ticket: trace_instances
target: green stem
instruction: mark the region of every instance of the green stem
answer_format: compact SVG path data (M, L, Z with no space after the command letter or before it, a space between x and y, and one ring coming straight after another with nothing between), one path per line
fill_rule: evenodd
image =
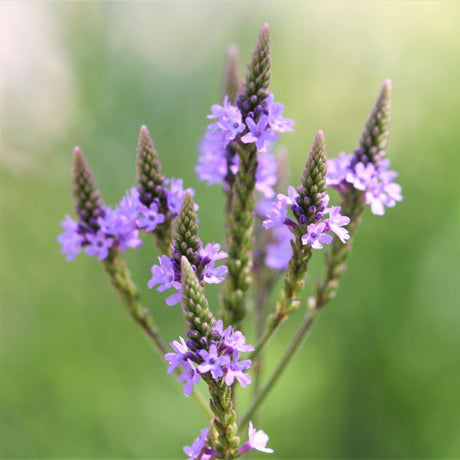
M257 394L248 410L243 416L239 423L240 428L247 424L258 407L268 394L281 375L287 365L302 342L313 323L317 313L316 309L309 310L305 316L303 321L295 335L268 381Z
M108 256L103 262L104 268L112 284L119 295L129 315L140 327L149 340L154 343L154 347L164 363L164 356L167 352L166 346L161 338L158 330L148 309L141 304L138 290L131 277L127 266L121 258L117 249L111 249ZM213 416L205 398L199 390L194 389L192 396L202 409L208 418ZM178 368L175 373L179 373Z

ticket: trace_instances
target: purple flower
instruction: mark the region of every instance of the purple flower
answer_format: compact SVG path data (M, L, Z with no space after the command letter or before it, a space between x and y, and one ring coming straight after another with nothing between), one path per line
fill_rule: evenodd
M344 243L350 238L348 231L342 226L349 225L350 221L349 217L340 214L340 207L333 206L329 210L329 218L327 219L327 223L330 231L334 232L340 240Z
M71 261L81 250L84 239L82 235L78 233L79 226L77 222L67 215L61 223L62 227L65 231L59 235L57 239L61 246L61 252L66 254L66 260Z
M216 380L224 375L223 367L227 367L229 365L230 359L228 355L219 356L217 348L215 343L212 343L208 351L204 350L199 350L198 353L203 360L203 362L198 366L198 371L203 374L204 373L211 372L212 377Z
M327 167L326 184L329 186L333 186L341 184L345 180L347 175L350 171L350 165L351 155L348 155L344 152L340 152L337 158L327 160Z
M224 265L218 267L214 267L214 261L208 263L204 269L203 274L203 280L208 284L219 284L224 281L226 275L229 269Z
M207 439L209 431L209 428L204 428L201 432L199 436L193 442L192 446L185 446L183 449L184 453L188 456L188 460L195 460L199 458L203 459L202 453L206 446Z
M165 359L169 365L167 373L170 374L179 366L183 364L188 358L189 351L187 345L182 337L179 336L180 342L174 340L170 345L176 353L169 353L165 354Z
M278 199L283 199L285 200L287 204L291 205L291 206L296 204L297 203L297 199L299 196L299 194L294 186L289 186L288 189L288 195L280 194L277 195Z
M264 100L268 114L268 121L271 127L274 131L281 132L292 132L293 130L294 121L290 119L284 118L282 116L284 108L283 104L274 102L274 97L272 93Z
M248 117L246 119L246 124L249 130L249 132L242 137L241 141L246 144L251 143L255 143L258 151L261 152L267 152L268 143L278 140L279 136L275 131L271 130L268 124L268 116L264 114L260 116L257 125L252 118Z
M254 347L252 345L246 344L246 338L241 331L233 331L232 327L230 326L223 332L224 340L223 344L232 352L236 351L241 352L249 352L254 351Z
M274 201L266 217L268 217L262 222L263 227L267 229L280 226L284 224L286 220L287 216L287 203L286 199L282 197L278 197L278 200Z
M140 204L139 193L136 187L132 187L126 194L122 199L118 207L124 214L132 216L135 218L137 216Z
M129 208L121 207L117 207L114 211L109 208L105 208L103 217L98 218L98 224L102 232L115 238L121 251L125 251L129 248L137 248L142 245L142 241L139 237L139 233L135 224L135 216Z
M182 297L181 290L181 285L179 281L176 281L176 274L172 260L166 255L159 256L160 265L154 265L151 269L152 277L148 283L148 288L151 289L158 284L157 291L162 292L170 288L174 288L177 292L168 297L166 300L167 305L170 306L180 303Z
M292 256L292 251L291 242L294 237L291 231L285 226L273 228L273 241L267 245L266 249L265 264L270 268L282 271L286 269Z
M262 430L256 430L253 426L252 422L250 420L249 425L249 435L248 433L249 440L248 442L251 448L265 453L274 453L273 449L267 448L266 446L269 440L268 435Z
M186 193L191 192L194 196L194 190L190 188L184 190L183 185L182 179L175 179L173 178L168 180L169 189L166 190L167 199L168 207L172 214L177 215L180 211L183 199Z
M245 130L245 126L242 122L242 116L240 110L229 102L228 96L225 96L223 106L215 104L211 108L212 114L207 116L210 119L217 119L216 123L210 125L209 129L218 129L222 132L227 143L236 138L237 135Z
M258 156L258 164L256 172L256 190L263 194L267 198L271 198L275 195L274 188L276 184L277 180L277 174L278 166L275 159L272 154L267 153L263 153Z
M226 148L227 143L221 132L211 131L207 130L205 135L199 146L199 155L198 164L195 170L197 172L199 180L205 181L210 185L223 182L228 173L228 162Z
M189 397L192 392L194 385L199 382L200 376L194 366L192 361L189 359L183 362L182 365L184 370L182 374L178 378L178 382L184 382L184 394Z
M151 203L149 207L142 205L139 207L140 215L136 222L136 223L139 228L143 228L147 232L153 232L159 224L163 223L165 219L165 216L159 212L158 205L158 201L156 200Z
M402 189L400 185L395 183L382 183L377 181L365 194L366 203L370 205L372 213L376 215L384 215L385 211L385 207L394 207L398 201L402 201Z
M229 257L227 253L223 251L221 251L221 247L220 244L216 243L209 243L203 248L204 247L201 248L199 253L202 258L209 261L214 261L226 258Z
M353 171L348 172L346 176L346 181L353 185L357 190L363 191L367 189L370 185L375 177L376 171L375 167L371 162L365 165L359 161L355 166Z
M250 384L252 380L249 375L243 373L243 371L249 369L252 363L249 359L241 361L237 361L239 356L238 351L235 350L233 353L232 358L226 372L225 378L225 382L228 386L232 385L235 379L239 382L242 387L246 387Z
M87 255L97 255L99 260L103 260L108 257L109 250L112 246L114 242L114 238L108 237L103 231L99 231L95 233L87 233L86 237L88 244L85 251Z
M314 249L321 249L323 246L323 244L330 244L333 240L332 236L325 233L326 229L326 222L319 222L308 225L306 234L302 236L302 243L305 245L310 245Z

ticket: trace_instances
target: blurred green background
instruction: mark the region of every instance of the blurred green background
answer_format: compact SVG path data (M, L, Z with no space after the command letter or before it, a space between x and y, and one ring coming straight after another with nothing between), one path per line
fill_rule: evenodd
M246 63L262 23L270 22L273 41L272 90L296 125L295 133L282 136L296 181L317 129L324 129L329 155L355 148L364 122L385 78L394 80L394 113L389 155L404 187L404 201L382 218L366 213L338 297L325 309L307 341L265 403L257 423L268 433L277 458L460 458L460 244L460 160L460 3L456 2L77 2L9 2L1 2L1 379L1 458L178 458L207 422L192 400L187 399L135 325L131 324L96 259L82 256L67 264L56 241L61 218L72 209L69 180L72 147L79 144L88 158L107 203L116 203L134 180L134 158L139 125L148 124L168 176L183 177L186 184L197 188L203 239L220 241L223 234L222 193L195 182L196 147L207 121L208 106L219 101L219 85L228 43L238 43ZM127 260L168 342L184 332L179 309L165 307L162 296L145 288L157 252L149 241L142 250L129 252ZM290 318L270 345L268 369L274 366L304 313L300 310ZM215 307L218 293L215 288L209 293ZM318 271L321 259L317 254L314 266Z

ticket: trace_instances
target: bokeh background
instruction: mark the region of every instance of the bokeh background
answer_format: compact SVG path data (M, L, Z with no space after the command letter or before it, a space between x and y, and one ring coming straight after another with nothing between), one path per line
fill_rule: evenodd
M388 151L404 189L404 201L382 218L366 212L339 295L322 313L310 336L261 410L258 423L270 436L275 458L451 458L460 456L460 244L460 159L460 2L275 2L37 2L3 1L1 11L1 458L178 458L207 422L192 401L187 399L135 325L129 321L96 260L82 256L67 264L56 243L60 220L73 209L69 183L72 147L78 143L86 154L107 203L116 203L135 179L134 158L139 125L148 124L167 175L181 178L196 189L204 241L223 239L223 199L219 189L195 183L196 146L205 127L210 104L218 102L221 73L228 43L238 43L246 63L262 23L270 22L273 40L272 90L296 125L296 131L281 138L288 151L293 180L297 180L317 128L325 131L329 155L353 150L383 80L391 77L394 87L393 129ZM179 309L165 308L162 295L146 290L150 267L158 254L148 241L142 250L129 252L127 259L167 341L184 332ZM269 347L268 370L274 366L304 313L300 310L287 321ZM210 289L210 297L216 309L218 290ZM313 268L320 270L321 257L317 256Z

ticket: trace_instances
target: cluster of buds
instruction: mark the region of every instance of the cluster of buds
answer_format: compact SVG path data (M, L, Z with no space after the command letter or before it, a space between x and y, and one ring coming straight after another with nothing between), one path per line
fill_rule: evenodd
M167 373L176 373L186 396L192 395L205 409L211 420L191 445L183 449L189 460L232 459L254 450L272 454L266 432L255 429L250 419L283 370L319 311L336 293L365 204L370 205L372 213L379 215L402 199L401 187L393 181L398 174L389 170L390 162L385 158L390 122L390 81L386 82L366 124L357 148L351 156L341 152L336 159L327 160L324 133L318 130L297 186L289 185L272 148L281 133L292 132L294 121L283 117L284 108L268 89L271 65L269 27L265 24L260 33L243 82L239 83L237 54L233 46L229 56L222 105L211 106L210 123L199 146L198 179L210 185L220 184L226 198L226 242L204 244L199 235L197 209L192 188L185 188L182 179L166 178L149 132L144 125L140 130L136 157L137 185L129 190L116 207L105 206L88 164L78 147L74 149L73 180L76 220L67 215L62 224L64 232L57 238L68 261L82 250L98 257L131 316L153 342L168 365ZM161 292L174 290L165 300L168 306L180 304L186 332L170 343L171 353L161 338L150 311L141 304L139 294L120 253L142 245L141 235L152 235L160 252L157 263L152 266L148 287ZM271 377L261 386L262 350L278 327L300 303L300 292L304 286L310 257L327 246L325 273L309 303L305 318ZM243 320L248 310L247 299L251 284L254 291L256 346L248 345L243 331ZM254 379L257 383L255 397L244 415L238 419L235 392L236 383L246 388ZM224 284L221 309L210 308L205 291L206 284ZM285 276L275 308L269 313L267 303L278 276ZM342 200L340 206L332 206L328 186L338 190ZM209 391L209 406L205 402L196 384L202 381ZM240 443L239 431L249 423L248 442Z

